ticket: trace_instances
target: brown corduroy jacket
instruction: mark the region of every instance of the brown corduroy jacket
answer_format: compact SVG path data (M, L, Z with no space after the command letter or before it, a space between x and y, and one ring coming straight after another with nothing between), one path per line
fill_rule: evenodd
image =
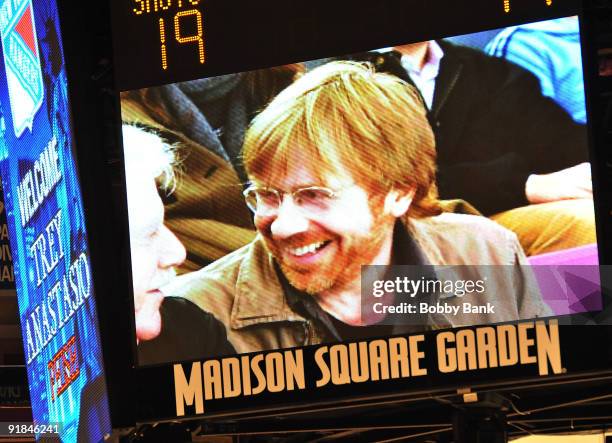
M317 323L293 311L289 305L275 268L273 258L264 247L261 238L256 238L253 242L198 271L180 277L169 287L164 290L168 295L185 297L220 320L227 328L228 338L239 353L243 353L313 344L334 341ZM444 213L438 216L419 219L403 219L403 226L414 240L430 265L499 265L507 271L492 274L495 278L488 278L486 294L494 296L495 314L480 314L476 317L459 315L437 320L422 329L519 320L553 315L541 298L533 275L526 264L525 256L514 234L485 217ZM468 266L457 266L455 278L474 279L474 270L482 269ZM446 302L462 304L464 299L457 297ZM488 300L480 298L480 305Z

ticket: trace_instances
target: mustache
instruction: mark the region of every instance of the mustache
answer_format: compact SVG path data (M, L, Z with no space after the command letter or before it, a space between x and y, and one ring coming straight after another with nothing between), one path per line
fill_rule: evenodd
M295 248L307 245L314 243L323 242L333 240L333 236L328 235L297 234L286 239L278 240L271 237L268 239L275 245L282 248Z

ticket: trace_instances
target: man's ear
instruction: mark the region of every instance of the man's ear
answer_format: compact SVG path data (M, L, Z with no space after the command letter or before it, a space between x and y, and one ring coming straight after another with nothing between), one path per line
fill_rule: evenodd
M396 218L404 216L407 212L411 205L417 188L411 186L401 190L397 189L392 189L387 195L385 199L385 211Z

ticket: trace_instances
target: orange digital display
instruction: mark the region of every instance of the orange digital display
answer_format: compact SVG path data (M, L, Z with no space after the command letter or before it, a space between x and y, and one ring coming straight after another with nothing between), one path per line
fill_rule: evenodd
M167 40L166 36L169 29L171 36L173 28L174 37L179 44L196 44L196 59L201 64L205 64L205 49L204 30L202 14L200 10L193 8L200 4L200 0L134 0L135 5L132 9L133 14L137 16L167 11L174 7L177 11L172 20L167 20L161 16L159 19L159 30L160 62L163 70L167 70L172 58L168 53ZM192 9L181 9L185 7L192 7ZM184 31L187 27L190 31ZM193 28L196 32L190 32Z
M504 12L506 13L510 13L511 9L511 1L509 0L503 0L503 4ZM552 6L552 0L545 0L545 4L548 6Z
M424 40L434 34L439 37L448 34L468 34L474 30L517 25L521 23L576 15L579 0L472 0L465 2L444 2L444 15L436 14L436 1L421 2L415 1L408 2L356 0L334 0L333 5L325 0L291 1L281 0L266 0L262 2L233 2L225 0L117 0L111 2L113 38L115 42L113 50L116 63L115 80L121 90L130 90L142 87L221 75L239 70L249 71L269 66L291 63L301 57L315 59L336 52L364 51L384 42Z

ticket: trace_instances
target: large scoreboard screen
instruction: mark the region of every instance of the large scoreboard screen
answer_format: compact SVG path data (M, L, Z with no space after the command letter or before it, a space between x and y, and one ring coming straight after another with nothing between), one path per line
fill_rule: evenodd
M500 378L515 374L560 375L570 370L572 357L562 356L558 325L601 313L607 302L602 294L595 217L593 173L596 156L590 142L585 80L592 72L584 59L584 24L581 1L429 2L380 3L260 2L239 6L240 15L215 1L142 1L113 3L115 77L120 99L133 291L133 342L143 386L156 380L156 390L143 390L148 404L160 399L158 408L145 407L147 418L221 412L247 406L233 402L248 397L250 405L282 404L295 389L326 398L347 393L346 384L368 392L376 381L393 380L395 389L463 380L466 372L490 369Z
M0 0L1 71L0 85L0 167L35 423L60 423L64 441L100 440L114 429L152 423L244 417L264 411L273 414L338 402L384 401L394 396L428 395L519 383L562 383L608 372L611 360L605 338L610 320L611 259L609 161L597 99L594 4L579 0L379 0L268 0L244 2L220 0L117 0L78 4L32 0Z

